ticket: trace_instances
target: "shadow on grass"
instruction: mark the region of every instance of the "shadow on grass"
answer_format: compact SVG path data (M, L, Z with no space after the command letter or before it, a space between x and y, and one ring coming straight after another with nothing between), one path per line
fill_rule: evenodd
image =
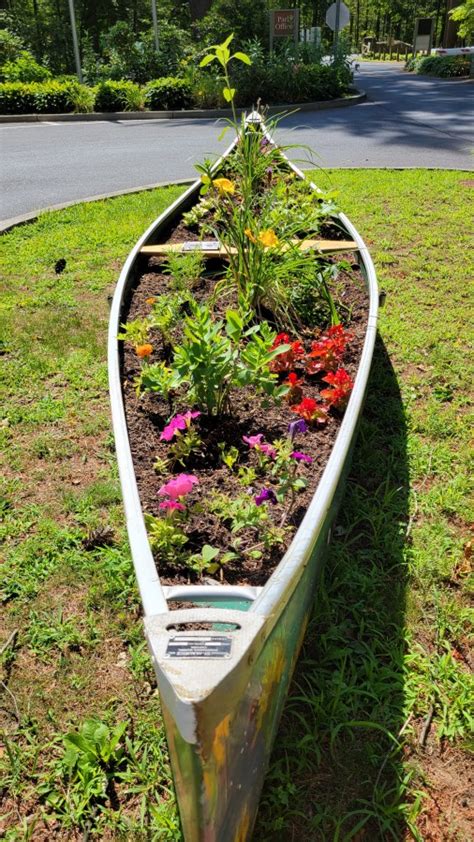
M405 590L405 540L408 518L408 472L405 416L396 376L384 345L379 336L352 465L324 575L277 738L253 836L254 842L327 842L331 840L397 840L403 838L404 818L403 776L400 751L396 739L403 725L403 670Z

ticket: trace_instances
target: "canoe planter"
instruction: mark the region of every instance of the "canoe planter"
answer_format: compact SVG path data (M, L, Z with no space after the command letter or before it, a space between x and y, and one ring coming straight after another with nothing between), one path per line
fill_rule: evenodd
M185 842L243 842L250 839L262 787L285 698L312 609L314 597L356 435L374 349L378 303L377 281L371 258L359 233L344 215L337 213L323 231L300 238L298 248L313 251L319 259L323 253L349 255L363 280L365 311L352 391L343 415L339 413L332 447L320 470L319 482L292 535L292 541L268 577L243 576L242 584L220 567L218 576L180 576L170 581L168 563L160 580L160 554L152 551L143 514L150 511L136 476L142 458L135 446L136 428L131 435L127 422L127 400L134 387L124 381L124 343L116 339L129 316L140 278L146 275L151 257L155 267L172 252L198 249L215 265L231 260L231 247L213 239L180 243L172 235L183 215L199 202L202 182L198 180L147 229L130 253L119 278L112 305L109 338L109 381L115 442L130 545L143 606L145 631L157 678ZM235 141L212 171L221 175L235 147ZM304 175L282 155L287 170L296 179L304 179ZM261 135L270 140L262 123ZM164 425L160 420L157 438Z

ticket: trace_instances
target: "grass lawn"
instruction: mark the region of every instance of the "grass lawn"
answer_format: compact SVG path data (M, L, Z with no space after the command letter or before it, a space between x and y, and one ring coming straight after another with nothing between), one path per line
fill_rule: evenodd
M469 290L473 180L464 172L341 170L323 176L340 189L340 203L368 243L387 297L363 421L331 552L274 751L254 835L256 842L352 840L468 840L474 805L467 767L474 690L469 642L472 511L469 507L469 327L473 317ZM1 237L1 261L5 271L2 296L0 449L4 454L0 512L3 548L2 707L5 839L10 840L177 840L181 838L153 674L143 640L138 599L126 539L109 419L106 370L107 301L127 252L147 225L179 194L177 186L55 212ZM92 717L105 724L95 731L95 749L75 764L71 738ZM116 747L112 734L123 722L124 736ZM53 265L64 256L65 272L56 276Z

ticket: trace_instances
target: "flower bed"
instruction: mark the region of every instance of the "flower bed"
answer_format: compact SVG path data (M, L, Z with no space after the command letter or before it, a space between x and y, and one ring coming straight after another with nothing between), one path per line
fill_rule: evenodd
M214 576L222 581L261 584L278 563L302 519L330 453L353 385L365 333L367 305L365 283L351 253L324 258L307 247L307 237L345 237L337 218L334 195L319 193L298 176L258 122L241 125L239 139L218 171L207 162L199 167L202 184L200 200L177 220L136 283L119 339L124 340L123 385L131 452L150 539L162 581L183 582ZM223 250L205 260L199 250L181 251L181 246L210 240ZM233 105L234 93L227 76L228 42L217 49L227 83L222 95Z

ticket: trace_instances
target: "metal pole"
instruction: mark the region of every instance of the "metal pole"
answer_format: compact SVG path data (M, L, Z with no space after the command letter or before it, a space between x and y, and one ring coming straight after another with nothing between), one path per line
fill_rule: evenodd
M152 0L152 12L153 24L155 43L156 51L159 52L159 41L158 24L156 4L156 0Z
M73 44L74 52L77 76L80 83L83 81L82 74L79 50L76 27L74 0L69 0L69 7Z
M339 31L340 15L340 8L341 0L336 0L336 15L335 20L334 43L334 48L337 49Z

